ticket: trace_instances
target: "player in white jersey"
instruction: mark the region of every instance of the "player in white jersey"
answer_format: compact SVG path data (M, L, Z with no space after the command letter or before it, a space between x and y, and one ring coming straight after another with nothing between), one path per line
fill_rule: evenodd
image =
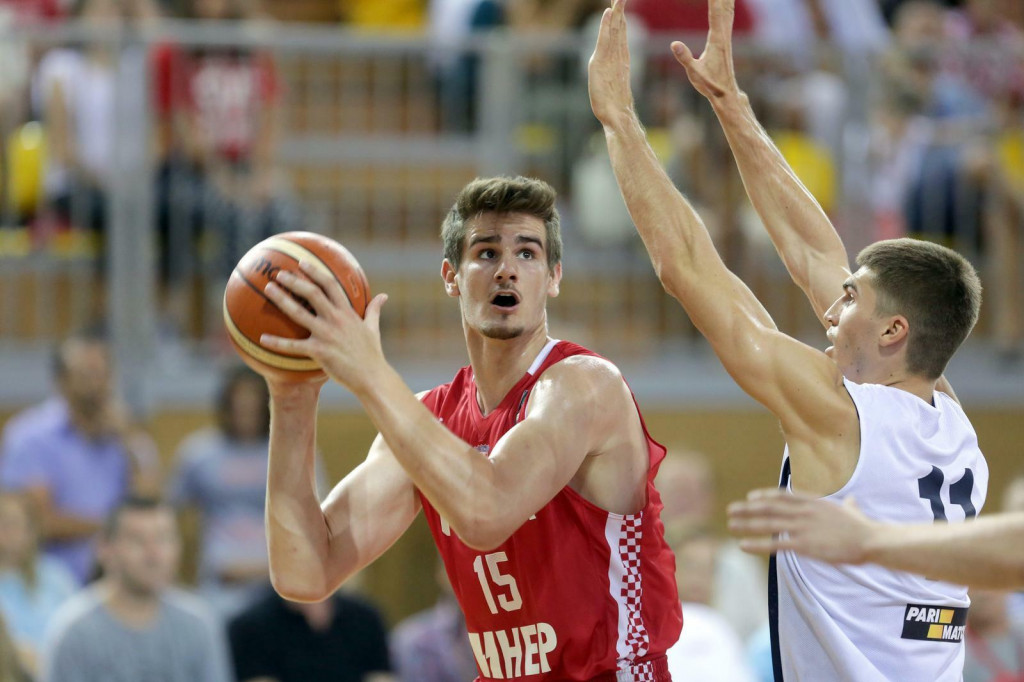
M590 69L591 106L604 127L613 168L632 217L666 290L678 299L737 383L779 417L787 444L783 486L820 497L840 499L854 492L868 515L890 521L964 520L975 515L984 501L988 474L973 431L941 373L976 321L981 300L978 276L964 258L944 247L906 239L878 242L858 254L859 269L851 274L846 249L823 211L795 176L756 119L734 76L731 52L733 0L710 0L708 45L698 61L681 42L671 46L695 88L710 101L737 160L746 190L789 270L825 324L832 346L822 353L781 333L748 288L725 267L697 213L674 187L651 150L634 109L629 79L623 0L618 0L605 15ZM773 642L776 680L940 682L960 680L963 660L962 627L968 602L964 588L873 567L834 567L788 554L780 556L778 601L769 605L778 624Z

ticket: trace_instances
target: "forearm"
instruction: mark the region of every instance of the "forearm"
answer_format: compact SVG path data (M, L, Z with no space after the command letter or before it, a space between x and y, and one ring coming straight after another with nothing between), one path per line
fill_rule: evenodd
M679 290L684 286L678 279L695 272L696 268L720 261L704 225L691 204L677 191L648 143L643 127L634 113L623 114L604 126L606 140L612 167L629 213L649 253L656 273L669 292L678 297Z
M411 391L393 368L384 363L372 374L373 378L363 389L355 388L355 393L399 462L418 489L426 497L462 540L471 546L481 541L485 544L493 536L494 526L507 516L507 508L501 497L508 490L497 481L497 473L491 461L448 430L436 418Z
M911 526L879 525L871 535L865 546L865 562L880 564L890 568L921 574L927 577L981 588L1004 589L1018 589L1024 586L1024 512L989 517L958 524L942 524Z
M316 430L316 396L301 394L286 396L276 395L271 402L271 423L267 490L266 527L271 578L276 588L286 597L299 600L323 598L333 585L327 570L329 565L330 533L316 493L314 461Z
M747 193L794 281L814 300L812 289L817 284L813 279L816 267L848 267L848 258L842 241L814 196L804 187L770 137L758 121L745 94L737 91L710 100L720 122L736 161ZM839 293L830 289L818 295L833 298Z

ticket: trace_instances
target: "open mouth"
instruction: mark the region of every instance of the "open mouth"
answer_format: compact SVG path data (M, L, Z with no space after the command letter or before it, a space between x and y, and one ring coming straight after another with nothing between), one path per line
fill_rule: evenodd
M511 308L517 305L519 301L518 296L511 292L498 292L491 298L491 304L503 308Z

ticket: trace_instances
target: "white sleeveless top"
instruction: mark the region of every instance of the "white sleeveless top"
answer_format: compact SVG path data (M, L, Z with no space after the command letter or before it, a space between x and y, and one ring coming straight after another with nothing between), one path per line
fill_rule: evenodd
M969 602L967 588L873 565L833 566L786 552L777 555L778 610L775 614L784 682L890 681L895 682L959 682L964 660L963 627ZM932 405L903 390L875 384L860 385L843 380L858 410L861 435L860 456L854 472L844 488L824 498L839 502L852 495L867 517L896 523L961 522L976 515L985 501L989 469L978 447L976 433L960 406L949 396L935 391Z

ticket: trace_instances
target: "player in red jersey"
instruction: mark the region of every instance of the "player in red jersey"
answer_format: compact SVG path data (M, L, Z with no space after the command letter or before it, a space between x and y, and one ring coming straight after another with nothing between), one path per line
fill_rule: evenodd
M470 363L448 384L416 397L383 357L378 318L386 296L375 297L360 320L338 283L304 267L310 281L281 275L265 292L290 317L310 330L309 340L261 339L269 349L314 357L332 378L351 389L381 432L365 461L342 480L321 506L315 495L313 466L318 384L270 383L272 417L267 515L271 576L279 593L294 600L322 600L351 575L377 558L407 529L422 506L464 613L481 679L628 681L669 681L664 653L680 634L681 616L674 580L675 561L663 537L660 498L652 483L665 450L650 438L630 392L615 366L581 347L548 337L546 299L559 293L561 244L554 191L543 182L520 177L476 180L464 188L442 226L445 254L441 272L447 294L459 300ZM294 301L289 292L308 300L316 316Z

